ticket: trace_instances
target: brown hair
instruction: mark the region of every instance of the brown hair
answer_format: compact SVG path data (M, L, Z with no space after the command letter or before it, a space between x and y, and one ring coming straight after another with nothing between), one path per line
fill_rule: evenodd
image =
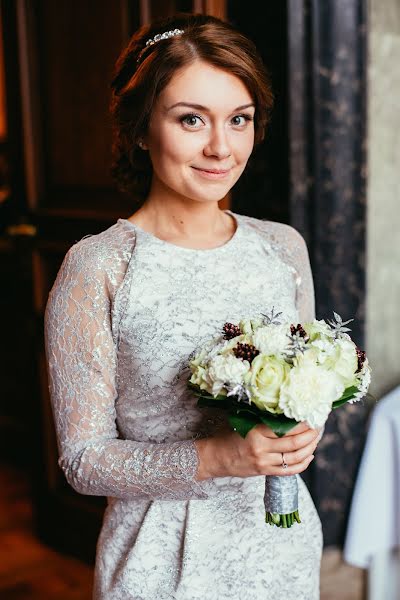
M161 91L165 88L177 70L199 59L237 76L246 86L255 103L255 146L263 140L273 104L273 96L269 76L253 42L229 23L209 15L178 13L173 16L159 20L138 29L116 61L114 74L111 84L112 91L110 108L113 124L113 159L111 173L120 190L134 195L137 200L144 200L150 189L152 167L148 153L139 148L138 141L147 131L153 105ZM164 39L146 47L146 41L156 35L176 28L184 30L183 34Z

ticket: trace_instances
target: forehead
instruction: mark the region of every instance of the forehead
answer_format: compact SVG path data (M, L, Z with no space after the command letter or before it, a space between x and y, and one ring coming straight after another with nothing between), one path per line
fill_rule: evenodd
M202 61L197 61L178 70L171 79L160 95L160 101L164 109L177 102L185 102L204 105L210 108L229 108L252 102L252 98L247 88L240 78L223 69L214 66Z

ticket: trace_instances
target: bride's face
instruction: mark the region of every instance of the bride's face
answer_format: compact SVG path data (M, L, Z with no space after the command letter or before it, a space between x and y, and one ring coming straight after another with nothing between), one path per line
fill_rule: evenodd
M208 202L222 199L240 177L252 152L254 144L254 103L244 83L236 76L202 61L197 61L177 72L159 96L153 109L145 142L148 148L153 168L152 190L162 194L180 196L197 201Z

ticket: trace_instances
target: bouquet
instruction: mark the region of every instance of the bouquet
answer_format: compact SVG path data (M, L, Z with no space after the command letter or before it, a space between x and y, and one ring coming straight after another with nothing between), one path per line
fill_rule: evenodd
M322 428L332 410L347 402L353 403L362 399L367 393L371 379L371 369L365 352L359 349L347 332L352 330L345 326L353 320L344 321L335 311L333 320L318 320L296 325L280 321L281 314L273 311L259 318L241 319L238 325L227 322L223 325L221 334L208 342L200 351L189 359L190 378L187 385L198 398L197 405L227 409L230 427L244 438L251 429L260 422L268 425L278 437L282 437L300 422L306 421L310 428ZM266 523L286 528L301 520L298 510L298 488L296 475L284 476L266 475L264 502Z

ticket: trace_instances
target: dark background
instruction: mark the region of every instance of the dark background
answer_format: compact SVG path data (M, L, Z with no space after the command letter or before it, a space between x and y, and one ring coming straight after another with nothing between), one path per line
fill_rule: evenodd
M70 245L88 233L96 233L134 212L132 203L116 191L110 177L110 124L108 115L109 85L114 62L131 34L146 16L156 16L182 10L195 10L191 2L143 2L141 14L139 1L41 0L16 2L1 0L3 123L0 139L0 226L1 324L4 343L0 347L1 382L0 419L0 444L2 461L17 466L30 476L36 534L49 545L92 562L106 499L77 495L66 483L57 464L58 457L48 393L43 341L43 317L47 296L61 262ZM355 318L352 334L359 347L364 348L365 292L365 233L366 11L364 0L279 0L264 2L262 15L258 1L228 2L200 2L203 11L227 17L255 41L271 74L276 100L268 136L250 162L249 167L231 194L228 205L238 213L293 224L307 241L315 282L317 318L328 318L334 309L345 318ZM365 436L368 406L360 404L345 406L331 415L314 461L304 476L323 523L325 546L342 546L349 506Z

